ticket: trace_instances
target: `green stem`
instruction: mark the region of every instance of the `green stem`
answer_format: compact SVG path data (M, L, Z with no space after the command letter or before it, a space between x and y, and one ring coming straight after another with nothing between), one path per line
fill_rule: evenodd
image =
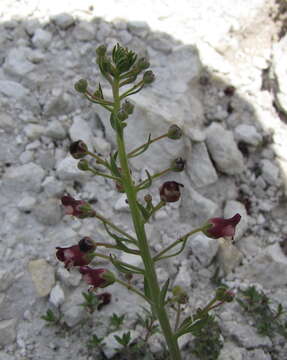
M120 182L121 180L121 179L111 175L103 173L94 169L89 167L88 170L89 171L96 175L111 179L115 181Z
M163 170L160 172L150 176L152 180L153 180L162 176L168 173L168 172L172 170L171 168L166 168L168 169ZM137 189L140 190L141 190L142 186L143 186L149 182L149 179L147 179L143 181L137 185Z
M166 137L167 137L168 133L167 133L165 134L164 134L158 137L151 140L147 143L145 143L128 153L127 157L131 157L136 153L142 149L149 143L149 145L157 141Z
M136 190L133 184L129 168L127 155L124 142L123 129L118 126L117 136L118 154L122 171L123 184L131 211L132 218L135 230L138 240L138 245L140 249L145 269L146 279L150 294L153 309L159 321L169 349L171 358L173 360L181 360L181 356L176 338L173 333L171 327L165 307L160 305L160 290L155 269L153 260L151 256L146 236L144 225L144 221L138 207L137 203ZM117 114L120 108L119 83L119 78L115 77L113 86L114 104L114 114Z
M97 163L104 165L104 166L109 168L108 165L108 163L99 156L89 151L87 151L87 154L91 156L97 160Z
M181 304L179 303L177 304L176 315L176 319L174 327L174 328L175 333L179 325L181 312Z
M198 232L202 231L202 228L198 228L194 230L181 237L177 240L164 249L155 256L154 256L153 260L155 261L159 260L162 256L164 254L174 247L182 242L188 237L193 235Z

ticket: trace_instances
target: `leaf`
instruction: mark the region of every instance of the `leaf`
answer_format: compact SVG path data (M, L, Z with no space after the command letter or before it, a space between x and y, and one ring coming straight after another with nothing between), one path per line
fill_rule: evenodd
M170 279L168 278L164 284L160 292L160 305L163 307L165 304L165 300L169 285Z
M113 175L120 178L121 176L120 170L119 169L116 163L116 159L117 159L118 152L116 151L114 154L110 154L110 168Z
M148 220L150 216L150 212L141 204L138 201L137 203L138 207L141 212L142 215L145 221L147 221Z
M139 254L139 251L135 249L131 249L127 247L124 243L125 242L133 243L132 241L126 238L121 237L110 231L107 226L105 222L104 225L104 226L107 232L116 242L118 249L122 250L128 253L135 254Z
M133 154L129 156L130 158L135 157L145 152L149 147L151 143L151 132L148 137L147 143L143 145L140 149Z
M113 265L121 272L129 274L144 274L144 270L135 266L131 265L132 264L123 263L115 258L114 256L110 255L110 258Z

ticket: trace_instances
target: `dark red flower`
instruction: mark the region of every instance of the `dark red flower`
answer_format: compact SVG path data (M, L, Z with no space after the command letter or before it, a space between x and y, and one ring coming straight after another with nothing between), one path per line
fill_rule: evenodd
M112 295L110 293L106 292L96 295L99 301L99 305L97 307L98 311L99 310L104 306L110 303Z
M218 218L220 217L209 219L203 231L206 236L216 239L222 237L233 238L235 233L235 229L241 218L241 215L237 213L232 217L228 219Z
M159 191L161 200L165 202L175 202L179 200L181 194L180 191L180 187L183 187L183 185L174 181L168 181L164 183L163 183L160 188Z
M88 149L86 144L81 140L79 140L70 144L69 150L71 155L76 159L80 159L86 156L87 154Z
M72 215L79 218L93 217L95 216L95 212L88 203L82 200L77 200L72 197L69 195L64 195L61 199L61 201L65 209L65 214L70 215Z
M65 268L69 269L74 266L79 266L88 265L92 259L92 258L89 253L90 252L85 252L81 251L79 245L75 245L73 246L65 248L57 247L56 246L57 251L56 252L56 256L58 260L64 262Z
M83 275L83 280L89 285L91 285L91 289L89 290L93 290L97 288L103 288L108 286L112 284L115 280L114 276L112 272L106 269L98 268L100 269L93 269L87 266L82 266L79 268L79 272Z

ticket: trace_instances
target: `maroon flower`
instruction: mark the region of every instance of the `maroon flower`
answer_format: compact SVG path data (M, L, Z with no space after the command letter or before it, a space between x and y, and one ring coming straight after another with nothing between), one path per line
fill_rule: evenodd
M111 299L111 294L107 292L103 292L105 293L102 293L95 296L97 297L99 301L99 305L97 307L98 311L99 310L104 306L110 303Z
M69 195L64 195L61 199L61 201L65 209L65 214L70 215L72 215L79 218L93 217L95 216L95 212L88 203L82 200L77 200L72 197Z
M241 215L237 213L232 217L228 219L218 218L213 218L209 219L203 231L204 234L209 237L216 239L222 237L233 238L235 233L235 228L236 226L239 222L241 218Z
M65 268L69 269L74 266L79 266L88 265L92 259L92 258L88 252L85 252L81 251L79 245L75 245L73 246L65 248L57 247L56 246L57 251L56 252L56 256L58 260L64 262L65 266Z
M103 288L108 286L112 284L115 280L113 273L106 269L93 269L87 266L82 266L78 269L83 276L83 280L89 285L91 285L90 291L91 289L91 291L97 288Z
M71 155L76 159L80 159L86 156L87 154L88 149L86 144L81 140L79 140L70 144L69 150Z
M180 191L180 187L183 187L183 185L174 181L168 181L164 183L163 183L160 188L159 191L160 195L160 199L165 202L175 202L179 200L181 194Z

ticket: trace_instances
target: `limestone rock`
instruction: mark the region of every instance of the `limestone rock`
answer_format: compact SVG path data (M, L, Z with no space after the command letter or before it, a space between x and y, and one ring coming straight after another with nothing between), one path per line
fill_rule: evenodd
M79 160L75 159L70 156L68 156L57 163L56 167L56 171L58 176L61 180L76 180L80 181L84 179L88 176L87 172L82 171L78 169L77 165Z
M10 344L14 342L16 338L16 326L17 322L16 319L10 319L8 320L4 320L0 321L0 345L3 346Z
M31 162L31 163L26 164L19 166L12 167L8 169L3 178L3 185L4 189L11 190L9 191L24 193L22 192L29 191L38 192L41 186L41 182L45 174L44 170L39 166Z
M0 80L0 92L4 95L10 98L14 98L18 100L22 98L23 98L29 94L29 90L22 85L14 81L6 80Z
M90 41L95 39L96 35L96 30L93 24L86 22L82 21L76 25L74 29L74 35L77 40L82 41Z
M69 129L69 134L72 140L72 141L76 141L80 140L84 141L90 150L93 150L93 135L90 127L87 121L85 121L82 117L78 116L74 117L72 126Z
M63 319L68 326L72 327L79 323L83 319L85 315L85 311L84 307L80 306L78 306L84 302L84 298L82 294L83 290L84 289L78 288L73 291L67 298L67 299L63 305L62 305L61 309L63 313Z
M255 257L252 261L241 268L239 274L240 278L249 280L251 282L255 282L261 284L265 288L274 288L287 285L287 258L284 254L279 244L277 242L276 244L268 246Z
M8 53L3 66L4 70L9 74L19 76L23 76L27 74L32 71L33 71L34 67L34 65L27 59L28 55L27 49L23 47L19 47L17 48L12 48Z
M207 128L206 133L207 137L206 142L208 150L218 169L224 173L230 175L240 174L244 169L244 164L243 157L236 144L233 137L232 133L223 128L220 124L213 123Z
M65 299L65 295L63 290L59 284L56 284L53 288L50 293L49 300L49 302L53 304L53 305L57 307L62 304L63 304Z
M211 184L217 181L218 177L213 165L211 161L205 144L203 143L197 143L192 146L192 150L189 156L187 156L186 163L186 170L191 180L191 184L195 189L203 187Z
M280 184L279 181L279 169L276 165L274 161L272 163L271 161L267 159L264 159L261 161L262 175L263 178L268 184L277 186Z
M62 211L60 205L60 201L55 199L49 199L43 201L36 205L33 212L38 222L45 225L56 225L61 219L62 215Z
M32 43L38 48L42 48L47 49L49 46L52 40L52 35L49 31L38 28L35 32L32 38Z
M220 268L223 272L226 275L231 272L234 268L238 266L242 260L243 256L239 249L232 244L229 240L226 240L222 238L220 238L219 240L218 238L219 246L218 252L217 254L217 258L219 265Z
M234 130L234 135L236 140L238 141L242 141L249 145L256 146L258 146L262 141L262 136L257 130L255 126L244 124L239 124Z
M74 25L75 20L74 20L73 16L67 13L62 13L60 14L59 14L52 16L51 20L61 29L63 30L67 30L70 26Z
M53 287L55 283L55 272L53 267L46 262L46 260L42 259L36 259L38 260L33 260L29 262L28 267L30 273L37 293L39 297L43 297L48 295Z
M206 236L202 233L199 233L194 235L191 239L189 239L187 244L188 248L192 250L193 257L195 258L196 262L193 263L194 267L196 268L207 267L211 262L215 256L218 250L219 245L217 241Z

